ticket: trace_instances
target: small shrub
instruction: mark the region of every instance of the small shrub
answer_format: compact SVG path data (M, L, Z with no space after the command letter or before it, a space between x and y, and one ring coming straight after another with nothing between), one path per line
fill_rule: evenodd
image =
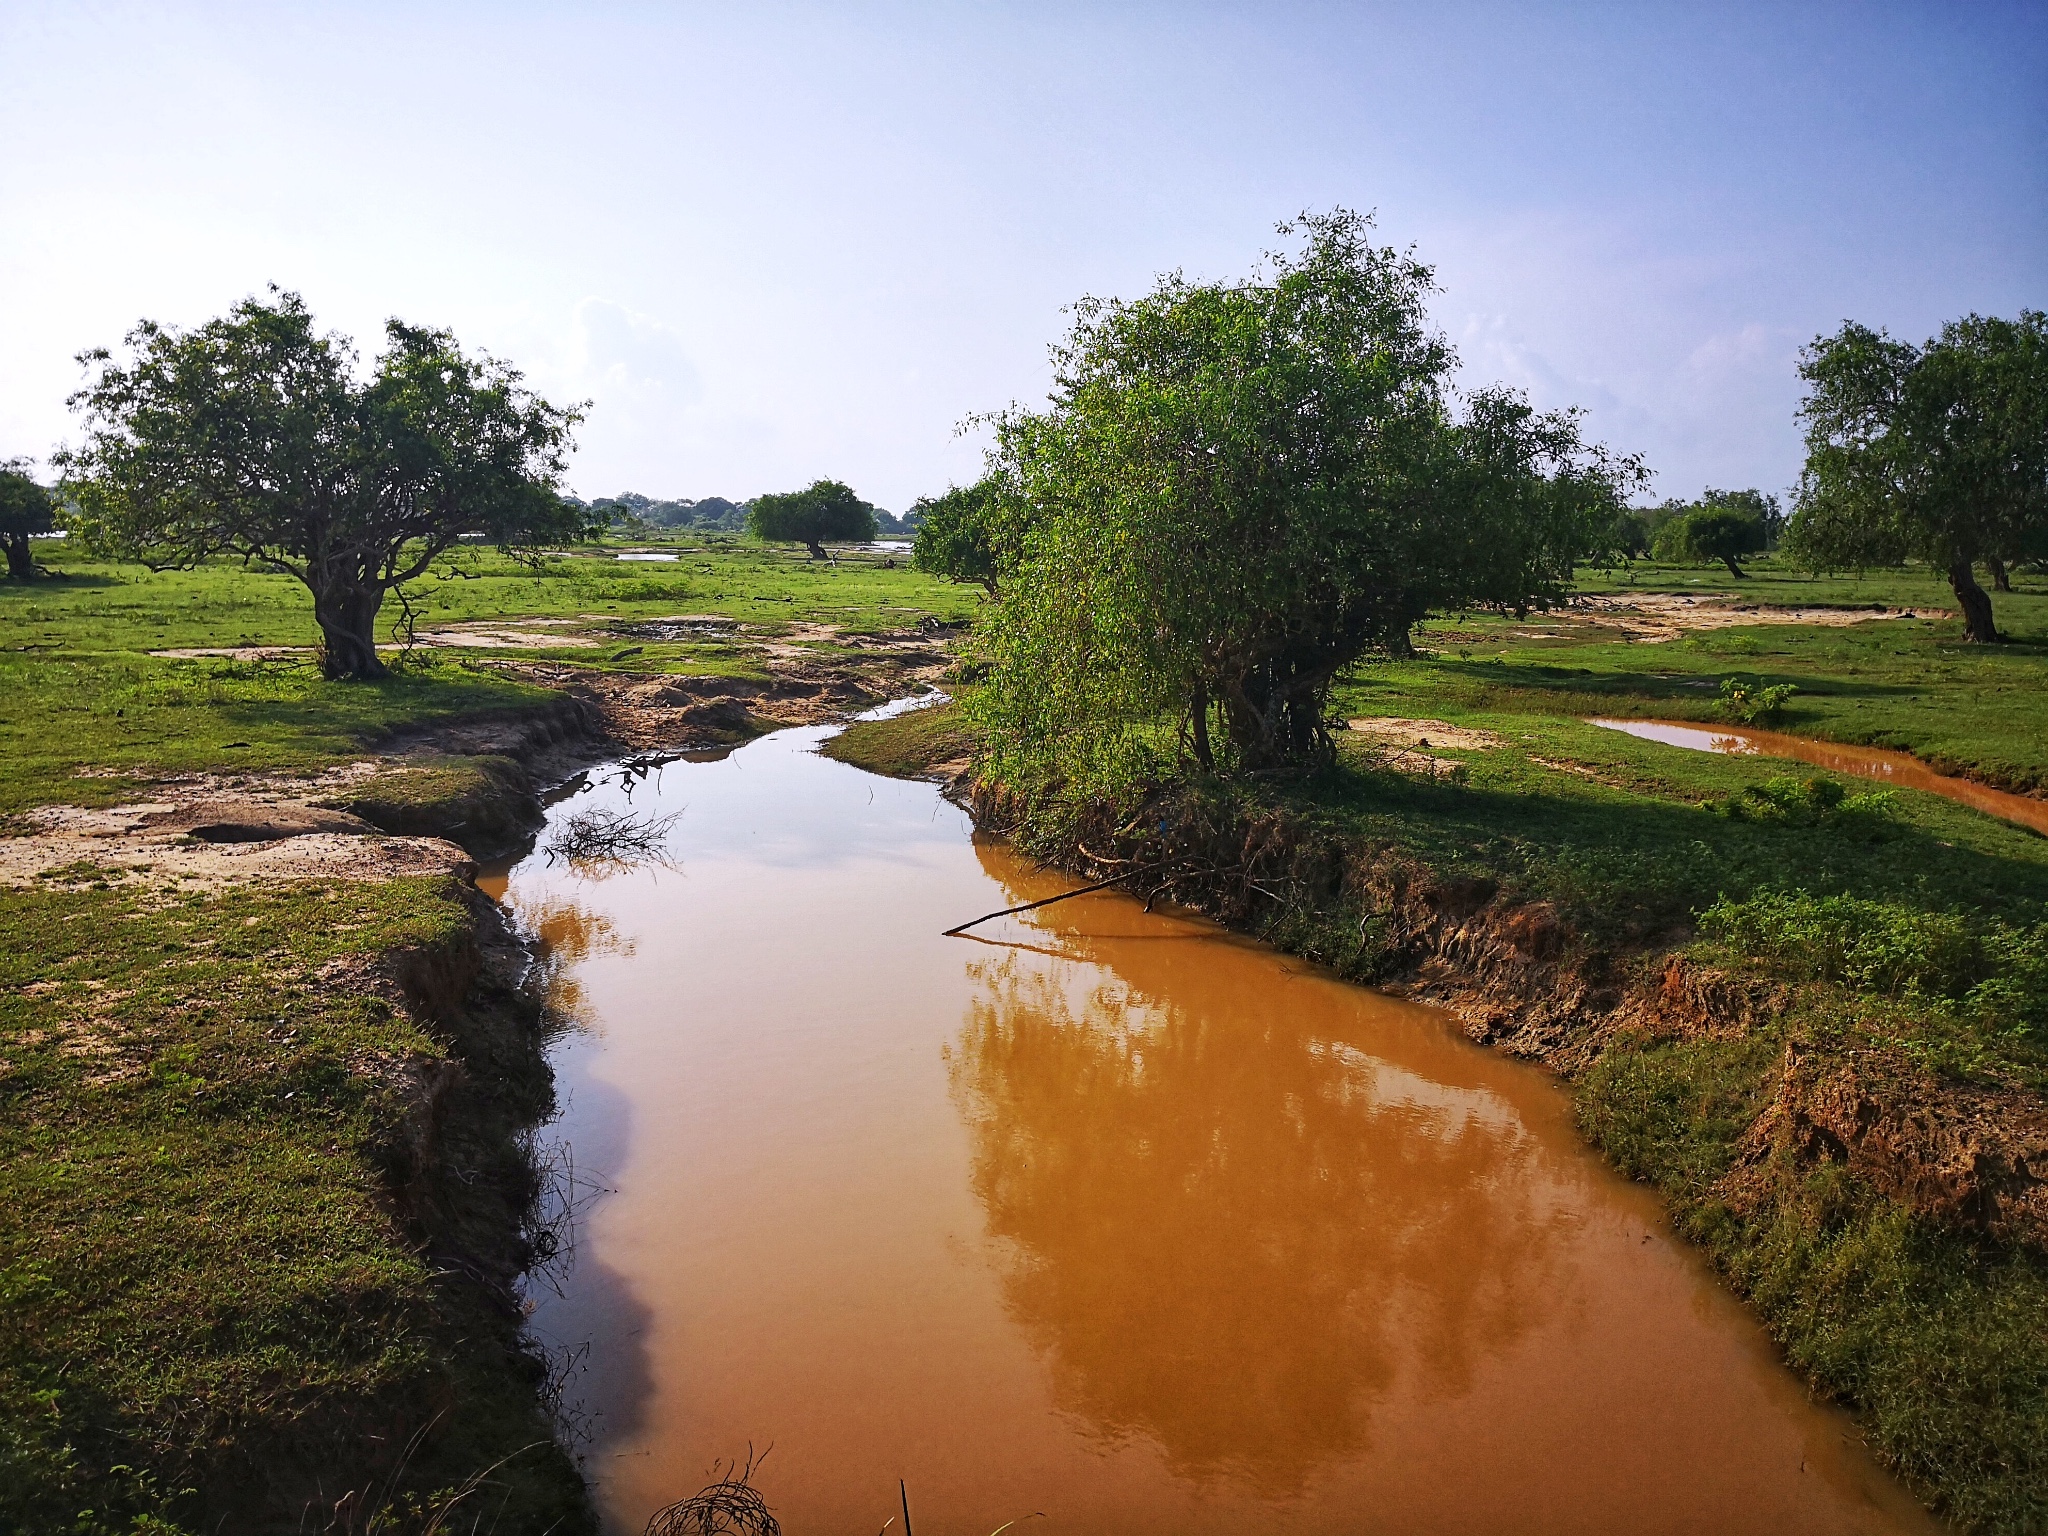
M1761 725L1773 723L1781 719L1787 702L1798 689L1792 683L1765 686L1759 679L1731 676L1723 680L1719 689L1718 709L1725 718L1740 724Z
M1708 808L1733 820L1806 826L1830 822L1875 834L1890 816L1896 800L1895 793L1884 789L1852 794L1838 781L1818 776L1803 778L1779 776L1709 802Z

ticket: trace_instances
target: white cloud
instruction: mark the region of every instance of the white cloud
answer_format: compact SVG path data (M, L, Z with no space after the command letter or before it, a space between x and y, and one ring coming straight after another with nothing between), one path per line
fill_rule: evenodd
M588 296L575 307L575 323L580 371L590 389L625 390L638 399L690 404L702 398L702 381L681 336L653 318L606 299Z

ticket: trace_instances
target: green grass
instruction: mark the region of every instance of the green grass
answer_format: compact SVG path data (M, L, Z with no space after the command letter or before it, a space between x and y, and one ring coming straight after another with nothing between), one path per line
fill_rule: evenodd
M503 651L418 650L392 679L374 684L325 682L308 654L263 660L155 658L151 650L314 645L318 638L305 589L292 579L220 563L191 572L159 573L79 559L39 550L55 579L0 585L0 816L48 802L101 803L135 797L134 774L216 770L310 771L349 759L395 728L535 706L545 695L488 668ZM760 545L731 542L677 545L677 564L623 564L598 551L551 557L537 570L489 552L467 558L464 578L433 576L418 584L422 624L567 618L594 632L684 613L729 617L778 633L797 623L828 624L855 634L904 629L925 618L957 621L974 607L969 590L859 555L829 566ZM603 670L757 676L760 668L732 639L652 641L621 632L601 646L524 651L518 655ZM384 628L396 621L396 605L386 604Z
M2048 789L2048 736L2036 703L2048 685L2048 582L2021 576L2016 592L1995 597L2000 624L2013 643L1994 647L1966 646L1957 619L1875 621L1842 628L1772 624L1700 632L1658 644L1622 642L1564 616L1517 622L1489 615L1445 618L1423 626L1416 640L1428 659L1364 671L1340 702L1355 712L1424 713L1447 706L1583 718L1596 715L1716 720L1719 684L1731 676L1797 687L1778 729L1824 739L1910 751L1936 767L2025 792ZM1693 595L1737 593L1744 601L1821 606L1943 606L1947 588L1923 572L1815 579L1776 575L1763 564L1749 583L1701 574ZM1680 590L1668 569L1639 571L1637 592Z
M857 634L902 629L929 615L951 621L971 613L978 589L938 580L877 555L847 554L833 562L816 562L781 547L728 540L664 545L679 558L674 563L621 563L607 545L555 553L532 565L485 550L466 552L409 586L422 626L529 618L588 620L590 624L681 615L708 615L772 625L800 621L830 623ZM34 583L0 583L0 648L30 652L80 649L133 651L190 647L314 645L318 640L306 589L294 579L221 561L193 571L153 573L140 566L106 564L40 545L37 558L58 578ZM380 619L380 637L392 638L400 610L389 600Z
M891 777L920 777L938 765L971 757L975 742L953 706L946 704L911 711L885 719L856 722L826 741L818 750L822 755Z
M1781 1153L1749 1173L1737 1209L1723 1183L1737 1162L1740 1139L1764 1103L1786 1040L1774 1031L1731 1040L1627 1042L1608 1052L1575 1087L1580 1124L1623 1172L1661 1188L1682 1231L1704 1247L1754 1305L1798 1369L1857 1408L1874 1445L1961 1528L2022 1535L2048 1522L2048 1355L2040 1319L2048 1313L2048 1261L2029 1247L2001 1248L1918 1217L1831 1163L1803 1167Z
M452 883L409 879L384 885L303 886L162 899L119 888L1 893L0 1093L7 1133L0 1141L0 1291L0 1529L113 1531L141 1513L244 1530L291 1524L265 1491L325 1488L328 1501L392 1472L389 1448L434 1425L395 1485L425 1496L511 1454L497 1478L517 1494L523 1530L576 1514L575 1484L509 1348L512 1322L443 1272L450 1259L393 1220L392 1192L420 1180L416 1080L453 1055L498 1073L484 1128L543 1112L549 1091L537 1054L416 1021L363 988L334 984L335 969L367 966L394 950L459 957L470 921ZM481 1185L478 1201L522 1202L523 1166L504 1161L510 1142L463 1133L470 1120L450 1110L450 1174Z
M373 684L325 681L309 658L247 662L218 658L171 661L115 652L0 657L0 815L51 802L102 804L138 796L138 775L218 770L305 773L351 759L396 728L539 706L549 697L544 691L489 672L470 671L444 658L424 658L421 665Z

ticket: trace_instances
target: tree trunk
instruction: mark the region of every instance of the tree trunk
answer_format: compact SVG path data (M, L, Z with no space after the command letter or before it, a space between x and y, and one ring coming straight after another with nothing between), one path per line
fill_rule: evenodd
M806 546L809 552L809 557L814 560L827 560L831 558L821 542L807 542Z
M1733 577L1737 579L1746 579L1746 573L1738 565L1734 557L1725 555L1722 558L1727 568Z
M36 570L28 533L8 533L5 538L8 572L10 578L23 581L33 580Z
M1993 579L1993 587L1995 591L2006 593L2012 592L2008 569L2004 561L1995 557L1986 559L1986 565Z
M322 632L321 662L324 675L331 680L377 679L389 675L375 649L375 621L384 596L382 588L348 585L315 591L315 618Z
M1213 753L1210 739L1208 720L1209 698L1206 686L1199 683L1194 690L1191 706L1193 751L1199 764L1205 772L1213 769Z
M1974 578L1970 561L1962 560L1950 565L1949 579L1964 620L1965 640L1972 643L1992 643L2001 639L1995 626L1991 599Z

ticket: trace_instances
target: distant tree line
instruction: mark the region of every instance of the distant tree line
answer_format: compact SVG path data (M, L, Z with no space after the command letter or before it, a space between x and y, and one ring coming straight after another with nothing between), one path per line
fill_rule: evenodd
M1695 501L1671 498L1654 507L1631 510L1617 542L1624 557L1646 557L1672 564L1721 564L1738 580L1747 577L1740 560L1776 548L1787 522L1777 497L1755 489L1728 491L1709 488Z
M716 496L695 499L658 500L638 493L626 492L585 503L578 498L570 498L616 529L627 531L636 528L737 533L748 531L748 514L760 498L737 502ZM874 533L868 537L913 538L921 515L916 508L902 517L863 501L874 518Z
M640 527L666 529L693 529L739 533L744 525L746 505L715 496L698 499L659 500L631 491L614 496L597 498L586 504L594 519L601 519L616 530L629 531Z

